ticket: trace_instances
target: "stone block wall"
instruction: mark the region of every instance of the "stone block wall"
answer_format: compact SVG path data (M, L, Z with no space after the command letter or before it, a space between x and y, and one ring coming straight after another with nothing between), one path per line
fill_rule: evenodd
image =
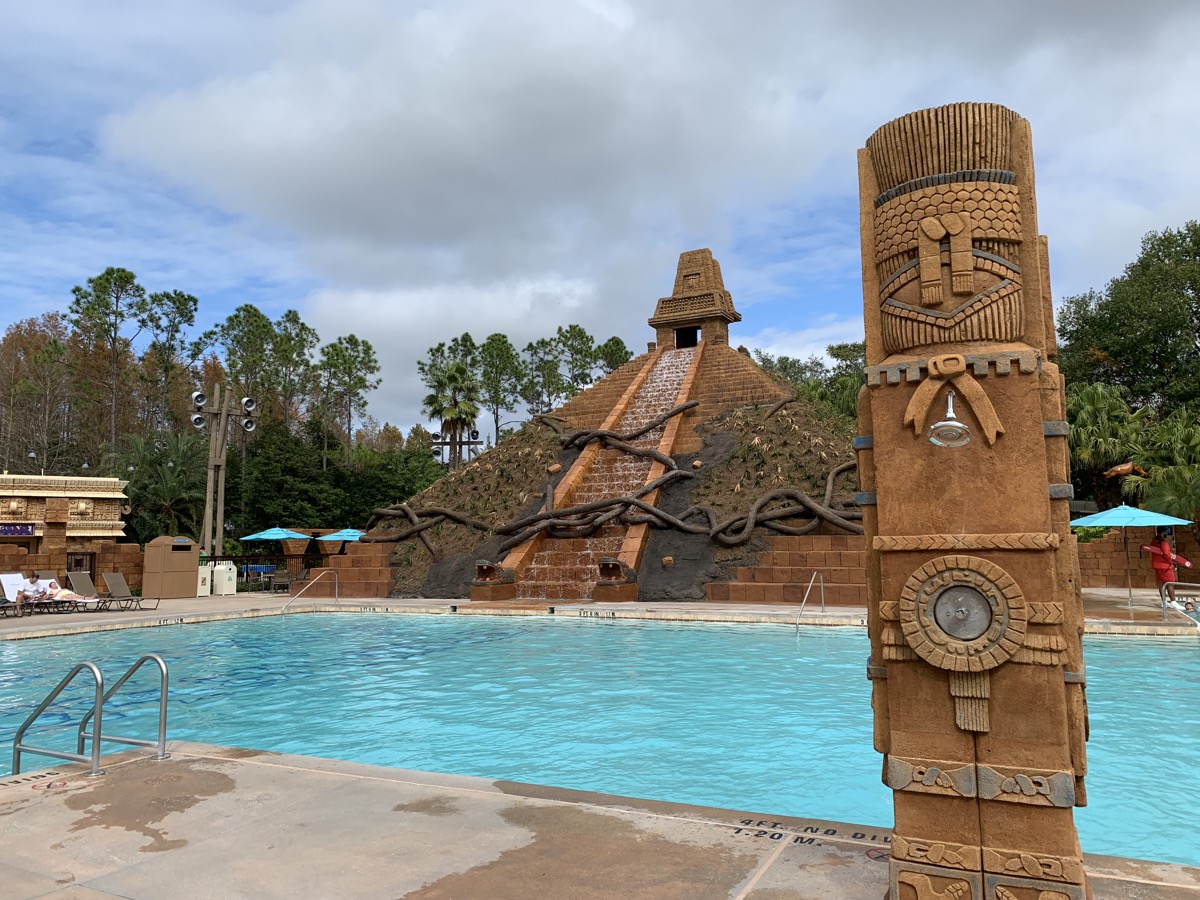
M736 568L734 581L705 585L709 602L788 604L801 603L814 572L820 572L824 580L824 595L827 606L866 606L866 540L862 535L818 533L804 536L776 536L769 538L770 549L760 554L756 565ZM820 609L821 589L819 584L814 584L808 599L809 608Z
M90 548L88 552L96 552L96 570L98 578L101 573L114 572L123 574L131 590L140 590L143 584L143 566L144 554L139 544L106 542Z
M369 598L386 598L390 592L392 578L391 557L394 545L356 542L347 545L346 554L337 554L326 557L327 567L309 570L309 580L293 582L290 593L294 596L308 585L313 585L305 591L305 598L333 598L335 594L335 579L331 576L318 579L320 573L331 570L337 573L336 585L342 597Z
M141 589L143 573L143 554L139 545L132 543L118 543L111 541L46 541L42 542L42 552L30 554L25 547L13 545L0 545L0 572L19 572L25 575L38 571L55 571L57 579L66 580L66 552L84 552L96 554L96 568L97 582L101 573L112 572L122 573L131 589ZM52 529L63 527L48 523L46 531L48 539Z

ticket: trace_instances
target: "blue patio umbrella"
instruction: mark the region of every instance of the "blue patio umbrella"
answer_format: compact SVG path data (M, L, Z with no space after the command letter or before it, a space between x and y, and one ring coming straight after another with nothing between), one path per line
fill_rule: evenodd
M242 541L293 540L308 540L310 536L292 531L284 528L274 527L239 539Z
M339 531L317 537L317 541L357 541L366 533L357 529L347 528Z
M1074 520L1069 523L1072 527L1080 526L1091 527L1115 527L1124 529L1130 527L1142 527L1166 525L1184 525L1193 524L1187 520L1147 510L1131 507L1125 504ZM1128 548L1127 534L1123 529L1122 533L1127 572L1128 603L1132 607L1132 598L1131 575Z

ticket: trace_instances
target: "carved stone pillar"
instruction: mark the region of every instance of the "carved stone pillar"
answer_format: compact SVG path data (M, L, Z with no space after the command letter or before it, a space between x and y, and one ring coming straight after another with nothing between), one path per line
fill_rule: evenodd
M895 828L892 849L891 900L952 896L959 900L1083 900L1088 894L1071 807L1084 804L1086 710L1083 685L1082 612L1068 522L1070 489L1062 383L1056 365L1045 240L1038 235L1029 123L1001 105L963 103L912 113L880 127L859 153L867 370L859 404L858 457L868 552L869 622L876 750L884 754L883 781L894 790Z

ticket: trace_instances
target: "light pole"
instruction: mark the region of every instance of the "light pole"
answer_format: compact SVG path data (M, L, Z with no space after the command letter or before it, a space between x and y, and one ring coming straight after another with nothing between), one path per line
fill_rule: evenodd
M202 551L210 556L223 549L225 476L229 424L231 417L240 420L240 427L247 433L254 431L260 411L256 400L249 397L241 398L240 409L235 409L232 389L226 386L223 394L219 383L214 387L212 400L202 391L193 392L191 398L195 411L191 417L192 426L200 430L209 428L209 444L204 517L200 542ZM216 493L214 505L214 486Z
M31 469L38 466L38 457L35 451L29 451L27 458L32 460ZM40 466L40 475L45 476L45 470L44 466Z
M452 471L464 461L464 449L469 454L476 448L483 446L483 441L479 440L479 434L478 430L473 429L468 432L458 431L444 438L441 433L433 433L431 442L432 454L440 459L444 448L450 450L450 458L446 463Z

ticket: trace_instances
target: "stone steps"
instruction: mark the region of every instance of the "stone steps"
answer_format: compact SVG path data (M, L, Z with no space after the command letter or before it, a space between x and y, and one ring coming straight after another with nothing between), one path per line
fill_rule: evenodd
M617 556L627 529L613 525L588 538L568 540L546 537L527 565L516 573L516 596L522 599L589 599L599 575L598 562L603 556ZM675 406L694 353L691 349L664 352L633 397L628 407L612 430L619 434L634 432ZM646 484L652 465L650 460L630 456L620 451L603 451L582 475L568 502L572 506L633 494ZM660 426L633 441L635 447L658 448L665 426Z

